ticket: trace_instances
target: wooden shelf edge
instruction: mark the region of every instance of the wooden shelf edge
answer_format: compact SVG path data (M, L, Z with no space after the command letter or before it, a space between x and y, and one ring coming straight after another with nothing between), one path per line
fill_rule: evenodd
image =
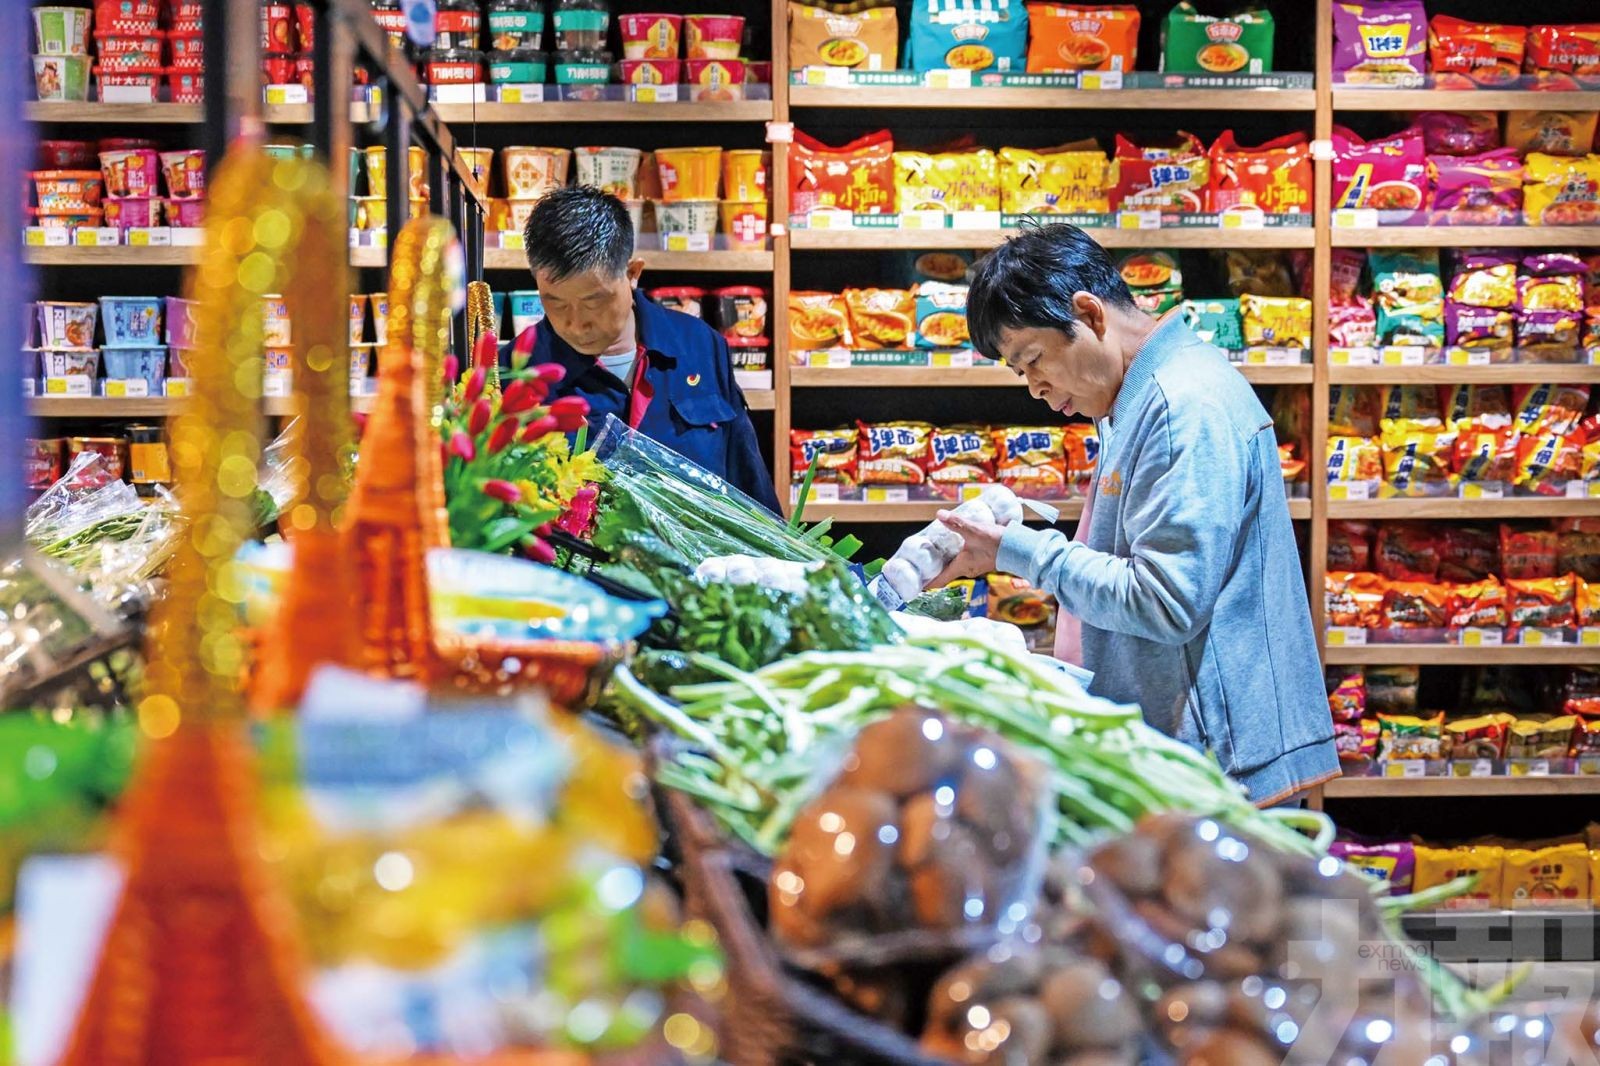
M1372 518L1376 519L1431 518L1483 519L1506 518L1546 518L1580 516L1600 516L1600 498L1582 499L1555 497L1517 497L1498 499L1463 500L1458 498L1363 500L1330 501L1326 510L1330 519Z
M1578 774L1577 775L1465 777L1444 776L1415 778L1345 777L1332 780L1321 786L1326 799L1382 798L1391 799L1428 797L1578 795L1600 795L1600 775Z
M1323 650L1323 663L1338 665L1555 665L1592 663L1600 659L1600 649L1575 645L1523 646L1519 645L1477 646L1418 644L1372 644L1353 646L1329 646Z
M920 501L883 503L862 501L848 501L826 502L813 500L805 506L804 517L808 522L830 517L843 521L870 523L887 522L930 522L939 510L949 509L955 506L955 501ZM1062 521L1074 521L1081 516L1083 504L1081 497L1065 500L1043 501L1059 509Z
M770 251L745 252L722 250L700 251L667 251L646 249L637 252L644 261L646 270L665 271L678 271L770 273L774 270L774 253ZM485 270L527 271L527 259L521 249L490 248L485 250L484 263Z
M890 109L908 108L921 109L1146 109L1155 108L1201 110L1255 111L1312 111L1315 107L1316 91L1295 89L1125 89L1109 91L1006 87L958 89L934 89L922 87L856 87L790 86L789 99L791 108Z
M1349 111L1475 110L1480 111L1525 110L1600 110L1600 92L1590 91L1393 89L1334 86L1332 90L1333 110Z
M1381 226L1373 228L1332 228L1330 241L1334 247L1368 248L1373 247L1541 246L1568 247L1588 247L1600 245L1600 226Z
M1359 367L1353 366L1330 366L1329 381L1335 384L1450 384L1573 383L1600 382L1600 365L1565 363L1512 363L1473 367L1442 365L1400 367L1396 366Z
M70 245L53 247L25 246L23 259L27 264L40 266L103 267L123 266L136 267L165 266L189 266L199 262L202 252L198 245L137 247L131 246L83 247Z
M776 395L774 391L770 390L744 390L743 394L748 408L752 410L765 411L776 410Z
M773 103L769 100L713 101L671 103L635 103L624 101L555 101L527 103L434 104L434 110L445 123L479 124L643 122L741 122L770 121L773 116Z
M119 420L147 418L160 419L175 415L184 401L180 398L158 397L140 398L68 397L34 397L27 400L29 414L36 418L63 419L96 419ZM267 397L262 400L262 412L270 417L284 417L294 413L293 400L288 397ZM365 412L371 410L375 398L371 396L351 397L351 410Z
M789 229L790 246L796 250L825 250L842 251L865 250L980 249L997 247L1021 230L865 229L831 230ZM1311 249L1316 243L1312 226L1255 230L1210 228L1169 228L1138 230L1091 228L1085 230L1105 248L1216 248Z
M824 388L941 388L949 387L1016 388L1024 382L1012 370L997 366L953 367L881 367L839 368L797 366L790 369L790 384L795 387ZM1309 364L1300 366L1237 365L1240 372L1251 382L1257 384L1309 384L1313 379L1313 368Z

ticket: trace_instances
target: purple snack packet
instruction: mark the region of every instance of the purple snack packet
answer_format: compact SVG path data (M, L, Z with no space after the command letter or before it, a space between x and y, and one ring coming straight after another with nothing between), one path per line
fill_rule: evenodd
M1583 324L1583 312L1542 308L1526 310L1519 309L1516 313L1516 333L1517 347L1525 349L1577 348L1580 340Z
M1369 843L1356 840L1336 839L1330 846L1330 854L1358 871L1390 884L1390 895L1406 895L1412 891L1415 866L1414 846L1408 841L1397 841L1382 843Z
M1510 348L1514 341L1512 310L1504 308L1480 307L1461 303L1447 297L1445 304L1446 344L1452 347L1487 348Z
M1435 224L1486 225L1516 225L1521 221L1523 165L1515 149L1496 149L1470 156L1429 156L1427 163L1432 194L1431 222Z
M1459 252L1447 295L1459 303L1486 308L1512 308L1516 305L1517 283L1517 258L1514 253L1478 249Z
M1467 156L1502 147L1498 115L1493 112L1447 112L1431 111L1418 114L1416 121L1423 131L1425 150L1430 155Z
M1581 259L1573 254L1561 252L1544 252L1525 256L1521 263L1522 272L1527 275L1538 277L1551 277L1563 275L1576 275L1581 278L1588 273L1588 265Z
M1383 83L1420 84L1426 71L1427 17L1422 0L1347 2L1341 0L1333 5L1335 43L1333 61L1335 80L1350 83Z

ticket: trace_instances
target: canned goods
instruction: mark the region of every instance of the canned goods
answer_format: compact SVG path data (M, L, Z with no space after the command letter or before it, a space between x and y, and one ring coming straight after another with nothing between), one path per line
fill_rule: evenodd
M435 29L436 37L433 47L438 50L467 49L476 50L480 46L481 18L477 0L438 0L435 17Z
M768 313L767 291L753 286L732 286L715 290L711 295L713 299L714 324L730 344L748 344L752 339L765 336Z
M435 48L424 54L424 80L431 85L447 85L478 84L483 82L483 54L477 50L462 48Z
M127 425L129 479L134 485L147 486L170 483L172 478L169 458L162 428L157 425Z

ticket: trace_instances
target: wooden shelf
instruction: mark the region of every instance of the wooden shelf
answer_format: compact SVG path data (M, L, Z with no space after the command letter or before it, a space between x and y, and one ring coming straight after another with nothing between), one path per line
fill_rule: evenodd
M351 247L350 252L350 263L352 267L363 268L386 269L388 264L388 252L385 247Z
M1448 497L1445 498L1358 500L1330 501L1327 510L1329 519L1462 519L1549 518L1575 516L1600 516L1600 498L1572 499L1557 497L1515 497L1471 500Z
M654 250L642 250L638 253L644 261L646 270L667 271L737 272L772 273L774 259L772 251L739 252L723 250L678 252ZM526 273L528 269L525 253L519 249L490 248L485 251L485 270L513 270Z
M752 410L765 411L775 410L776 404L776 393L772 390L742 390L748 408Z
M1004 109L1035 110L1058 109L1159 109L1249 111L1310 111L1315 109L1315 90L1295 89L1154 89L1086 90L1008 87L956 89L934 89L923 87L856 87L790 86L790 107L869 109Z
M1334 111L1422 111L1426 110L1467 111L1538 110L1589 111L1600 110L1600 92L1588 91L1390 89L1374 88L1348 88L1335 86L1332 93Z
M474 124L599 123L622 122L755 122L773 120L773 104L769 99L731 102L636 103L625 101L557 101L530 103L435 104L433 109L445 123Z
M107 124L199 124L205 119L203 104L159 103L42 102L35 101L26 103L25 115L29 121L38 123ZM309 125L313 120L313 105L309 104L263 105L263 117L268 125ZM368 107L361 103L351 103L351 122L362 123L369 121Z
M1600 795L1600 775L1576 775L1463 777L1448 776L1407 778L1368 777L1345 777L1332 780L1321 786L1326 799L1364 798L1369 799L1482 796L1560 796Z
M1557 248L1588 247L1600 245L1600 226L1382 226L1373 228L1332 228L1331 237L1333 247L1386 247L1549 246Z
M855 501L823 502L814 500L806 505L803 516L806 521L814 522L830 516L841 522L881 523L888 522L926 522L934 519L938 511L956 507L956 501L921 501L890 503ZM1081 497L1058 501L1042 501L1059 509L1062 521L1073 521L1081 516L1083 503Z
M1440 665L1521 665L1590 664L1600 660L1600 649L1575 645L1520 646L1514 645L1472 647L1452 644L1372 644L1363 646L1331 646L1324 649L1323 662L1327 664L1350 665L1395 664Z
M849 368L795 367L790 370L791 385L797 387L836 388L881 388L1018 387L1024 384L1023 379L1005 366L977 366L973 367L871 367ZM1310 365L1288 366L1237 365L1240 372L1254 384L1307 384L1312 381L1313 369Z
M1287 501L1290 517L1294 520L1309 520L1311 516L1311 501L1306 498L1291 498Z
M1403 367L1399 366L1358 367L1354 366L1333 366L1329 368L1329 381L1335 384L1498 384L1549 382L1554 383L1569 383L1600 382L1600 365L1560 363L1515 363L1472 367L1441 365Z
M890 250L977 249L997 247L1023 230L889 229L789 229L790 247L796 250ZM1246 248L1279 249L1312 248L1316 241L1313 227L1287 227L1257 230L1177 227L1143 230L1089 227L1086 231L1105 248Z
M159 419L175 415L184 401L178 398L158 397L123 399L96 397L35 397L28 400L29 414L38 418L107 419ZM270 397L263 400L263 412L270 417L284 417L294 413L292 401L289 397ZM352 397L351 406L354 411L365 412L370 410L375 398L370 396Z
M202 251L201 246L151 246L139 247L122 245L103 247L60 246L54 247L24 246L24 259L27 263L40 266L115 267L189 266L199 262Z

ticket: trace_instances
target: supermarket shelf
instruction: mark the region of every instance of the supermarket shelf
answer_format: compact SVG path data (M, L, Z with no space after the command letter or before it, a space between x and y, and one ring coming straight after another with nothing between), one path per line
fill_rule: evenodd
M1290 517L1294 520L1309 520L1311 516L1311 504L1309 499L1303 498L1291 498L1287 501Z
M44 102L33 101L26 104L25 116L29 121L41 123L106 124L199 124L204 120L203 104L158 103ZM313 112L312 104L264 104L264 119L270 125L303 125L311 123ZM352 103L350 117L353 122L362 123L369 120L368 107L361 103Z
M720 250L679 252L655 250L642 250L638 253L644 261L646 270L669 271L739 272L770 273L773 269L774 257L771 251L744 252ZM485 269L528 271L525 252L519 249L490 248L485 251L484 263Z
M482 124L646 122L744 122L769 121L774 117L771 100L686 102L678 103L638 103L620 101L559 101L520 103L435 104L433 109L445 123Z
M743 394L747 405L749 409L763 411L774 410L776 405L776 393L772 390L744 390Z
M30 264L42 266L108 267L118 266L137 267L168 266L188 266L199 262L202 250L199 246L152 246L138 247L123 245L119 246L93 247L66 246L50 247L28 246L24 248L24 261Z
M1385 644L1358 646L1329 646L1323 650L1323 663L1343 665L1406 664L1431 665L1532 665L1591 664L1600 658L1600 649L1575 645L1524 646L1512 644L1497 646L1466 646L1454 644Z
M948 89L866 86L858 87L790 86L790 107L897 109L1151 109L1250 111L1312 111L1315 107L1315 90L1293 89L1146 89L1094 90L1008 87Z
M158 419L175 415L183 401L177 398L157 397L126 399L111 399L99 397L36 397L28 400L29 415L40 418L109 419ZM270 417L283 417L294 413L292 399L288 397L268 397L263 402L263 412ZM352 397L351 406L354 411L365 412L373 408L374 396Z
M1565 774L1567 775L1463 777L1446 775L1408 778L1370 777L1341 777L1321 785L1325 799L1390 799L1477 796L1499 797L1520 796L1553 796L1600 795L1600 774Z
M1003 366L975 367L872 367L850 368L794 367L790 372L791 385L797 387L840 388L861 387L1019 387L1024 381L1016 373ZM1290 366L1239 365L1238 369L1254 384L1306 384L1312 381L1311 365Z
M857 229L789 229L792 250L883 250L972 249L997 247L1022 230L982 230L861 228ZM1313 227L1283 227L1258 230L1185 227L1152 229L1092 228L1085 230L1105 248L1212 248L1217 247L1290 249L1314 247L1315 239ZM1600 228L1595 228L1596 242L1600 244Z
M1586 908L1544 909L1415 912L1401 916L1401 923L1408 936L1427 945L1433 958L1445 962L1505 962L1510 961L1593 962L1600 958L1600 912Z
M1370 88L1343 88L1335 86L1332 93L1334 110L1358 111L1489 110L1540 110L1587 111L1600 110L1600 92L1590 91L1394 89Z
M954 501L922 501L885 503L862 501L824 502L814 500L803 509L805 521L814 522L830 516L842 522L924 522L933 520L938 511L955 507ZM1083 502L1081 498L1056 501L1043 501L1059 509L1062 521L1073 521L1081 516Z
M1600 226L1383 226L1367 228L1332 228L1332 245L1336 247L1372 247L1551 246L1560 248L1600 246Z
M1600 382L1600 365L1561 363L1515 363L1472 367L1444 365L1416 366L1377 366L1373 367L1333 366L1329 368L1329 381L1336 384L1451 384L1554 383L1569 383Z
M1460 519L1549 518L1575 516L1600 516L1600 499L1584 499L1553 497L1509 497L1502 499L1466 499L1443 497L1439 498L1420 498L1330 501L1327 510L1329 519Z
M387 249L382 247L351 247L350 252L350 265L354 267L383 269L387 267Z

